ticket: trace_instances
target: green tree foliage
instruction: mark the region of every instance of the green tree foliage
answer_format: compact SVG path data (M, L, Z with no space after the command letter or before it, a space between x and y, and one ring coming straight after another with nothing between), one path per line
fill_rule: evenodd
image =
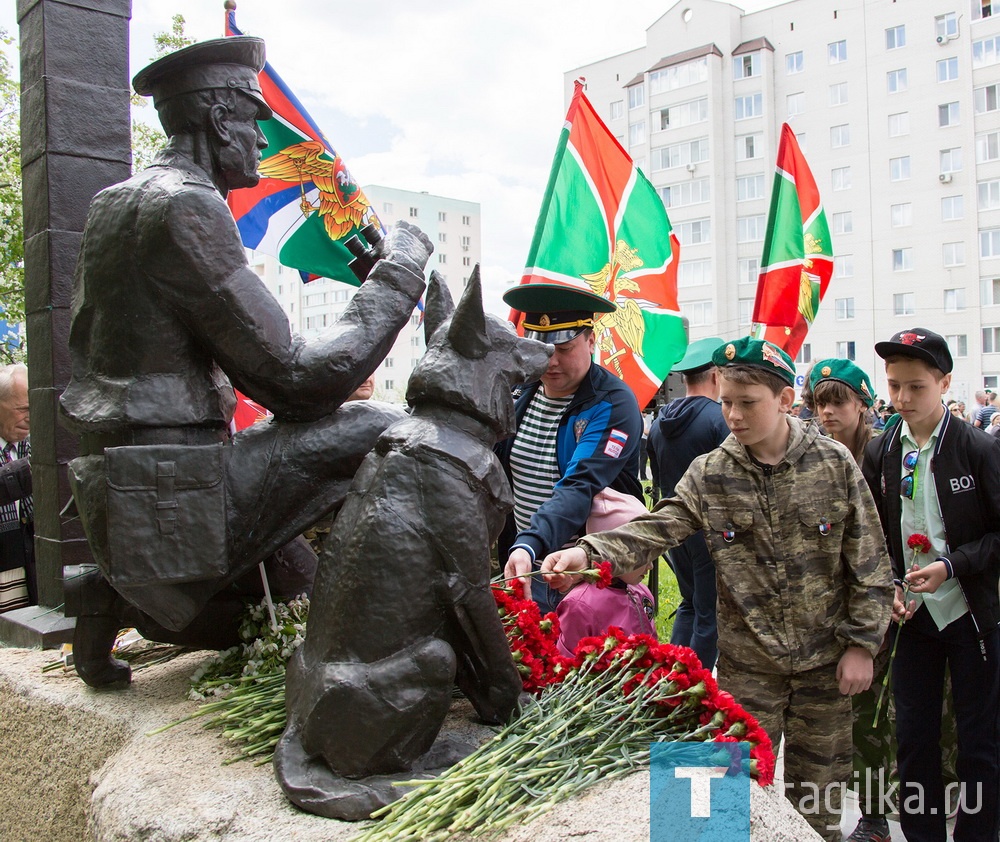
M19 87L12 75L11 61L8 55L14 41L0 28L0 320L12 325L20 324L24 318L23 225L22 216L20 156ZM5 361L23 357L23 341L9 345L6 336L0 336L0 353Z

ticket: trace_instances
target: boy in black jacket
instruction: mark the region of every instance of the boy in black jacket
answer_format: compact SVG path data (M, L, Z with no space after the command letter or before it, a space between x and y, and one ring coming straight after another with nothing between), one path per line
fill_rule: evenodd
M946 842L946 818L950 808L960 806L953 838L959 842L996 842L1000 825L1000 733L1000 653L998 578L1000 574L1000 442L950 415L941 400L951 383L952 359L944 338L928 330L914 327L874 346L885 362L890 398L902 420L868 445L862 469L877 504L896 578L910 587L908 595L897 585L892 617L901 625L893 675L900 784L900 819L907 842ZM945 666L950 670L959 746L958 769L961 791L945 793L941 775L940 733ZM925 556L911 547L920 540L925 535L930 548Z

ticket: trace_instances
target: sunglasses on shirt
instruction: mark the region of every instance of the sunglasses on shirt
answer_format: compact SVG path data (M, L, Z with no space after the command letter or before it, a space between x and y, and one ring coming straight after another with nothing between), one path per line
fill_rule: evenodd
M914 492L915 481L914 474L919 458L919 451L915 450L909 452L904 456L902 464L904 469L909 472L906 476L902 478L900 485L900 495L905 498L912 500Z

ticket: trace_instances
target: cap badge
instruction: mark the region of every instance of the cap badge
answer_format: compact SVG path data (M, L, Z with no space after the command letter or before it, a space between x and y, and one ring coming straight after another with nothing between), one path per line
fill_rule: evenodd
M795 373L791 367L787 364L779 352L766 343L762 345L762 356L763 360L778 368L788 371L794 375Z
M832 372L831 366L824 366L821 370L821 376L826 377L830 376Z
M873 397L866 382L862 380L860 383L860 389L867 397L871 398Z
M551 320L547 314L542 314L539 320L539 324L542 328L547 327L551 324Z
M922 342L926 337L925 335L921 335L914 332L906 332L899 335L899 340L902 344L911 345Z
M734 344L730 343L726 347L724 352L726 359L731 361L735 358L736 354L736 349Z

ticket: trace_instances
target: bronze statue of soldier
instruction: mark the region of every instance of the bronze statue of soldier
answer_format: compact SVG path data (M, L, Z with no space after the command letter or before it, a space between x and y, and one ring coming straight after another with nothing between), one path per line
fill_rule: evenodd
M78 617L73 649L79 674L92 687L129 681L129 667L109 655L117 630L131 624L153 639L209 646L227 645L235 633L235 582L310 525L339 506L359 465L386 426L404 415L399 408L375 401L344 402L384 358L424 291L424 267L433 247L418 228L401 223L386 236L384 254L337 324L309 342L293 334L281 307L251 270L225 198L230 190L256 185L260 150L267 145L256 121L272 117L257 82L264 60L264 42L253 37L232 37L195 44L156 61L135 75L135 91L152 97L169 142L149 168L99 193L90 207L75 279L70 336L72 377L60 400L61 420L80 437L80 456L70 463L70 485L97 567L65 568L66 614ZM235 405L233 386L273 411L275 418L229 437L228 425ZM291 581L283 591L290 595L301 582Z

